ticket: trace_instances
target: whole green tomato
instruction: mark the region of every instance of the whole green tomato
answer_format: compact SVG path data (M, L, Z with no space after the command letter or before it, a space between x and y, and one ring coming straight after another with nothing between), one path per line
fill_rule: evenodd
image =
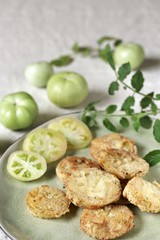
M119 44L115 49L113 53L113 57L116 64L117 65L121 65L127 62L129 62L131 66L132 71L133 70L137 68L143 63L144 59L144 51L142 46L138 44L134 43L121 43L123 44Z
M4 97L0 103L0 121L5 127L13 130L17 130L24 129L30 126L35 120L38 114L38 108L37 104L30 94L29 94L25 92L17 92L15 93L9 94Z
M51 64L47 62L36 62L38 63L33 63L26 66L24 73L26 80L30 83L38 87L44 87L46 86L49 79L53 73L53 69Z
M63 108L74 107L80 104L87 97L88 93L88 85L86 81L80 74L73 72L61 72L53 75L49 80L47 86L47 91L49 99L55 104Z

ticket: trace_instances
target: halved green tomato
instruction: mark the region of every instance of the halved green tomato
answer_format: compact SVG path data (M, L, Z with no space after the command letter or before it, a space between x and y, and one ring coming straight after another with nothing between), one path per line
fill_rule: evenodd
M53 129L56 131L63 133L67 140L67 150L74 150L83 148L87 146L88 146L92 139L92 135L90 130L87 126L87 125L77 118L71 117L63 117L61 118L57 118L50 122L48 126L49 129Z
M11 176L12 176L18 180L25 181L31 181L39 178L46 172L47 168L47 164L45 159L40 155L36 153L23 151L24 150L19 150L21 151L16 151L11 154L8 159L7 166L7 170Z
M27 134L23 142L23 150L30 151L38 153L44 157L47 163L49 163L57 160L61 158L65 153L67 149L67 141L63 134L59 132L57 132L51 129L45 128L40 128L32 131Z

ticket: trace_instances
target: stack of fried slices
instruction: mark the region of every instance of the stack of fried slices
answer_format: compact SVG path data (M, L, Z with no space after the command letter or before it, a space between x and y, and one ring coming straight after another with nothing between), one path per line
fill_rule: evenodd
M138 156L135 142L122 135L114 133L95 138L92 141L89 148L90 153L94 160L79 156L69 156L60 161L56 168L56 173L59 179L63 182L66 193L48 186L42 186L33 190L27 194L26 201L28 207L33 215L43 218L55 218L60 217L64 214L69 211L69 207L71 202L82 209L80 220L80 227L82 231L93 238L101 240L113 239L123 235L132 229L134 225L135 217L130 208L130 203L138 207L143 211L155 213L160 212L160 185L156 182L150 183L142 178L149 170L149 166L147 162ZM50 201L54 201L51 205Z

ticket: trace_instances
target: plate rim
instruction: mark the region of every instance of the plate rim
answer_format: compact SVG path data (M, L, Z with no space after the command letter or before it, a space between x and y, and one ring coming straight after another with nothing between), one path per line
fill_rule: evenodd
M51 118L53 119L48 120L45 122L37 126L30 130L26 131L23 135L19 137L14 141L13 142L5 151L1 156L0 158L0 162L3 161L3 160L13 146L14 145L20 141L22 141L29 132L42 127L47 125L52 121L55 119L61 118L65 116L72 116L80 114L84 113L83 112L83 110L78 110L80 111L75 111L67 113L62 114L56 117ZM5 235L11 239L12 240L16 240L16 238L8 231L6 229L3 225L2 220L2 216L0 211L0 227L4 234ZM102 110L98 110L98 114L100 112L105 112Z
M5 151L2 155L0 159L1 162L2 160L4 164L3 158L4 160L5 158L5 157L13 146L14 145L20 141L22 141L29 132L35 129L40 128L41 128L48 125L49 123L50 122L54 120L55 119L62 118L66 116L71 116L73 117L75 115L79 115L83 113L83 110L79 110L81 111L76 111L63 114L60 115L49 120L48 120L45 122L26 132L20 137L15 140ZM3 225L2 216L1 211L0 214L0 227L3 232L6 236L12 240L16 240L15 236L6 229ZM97 110L97 111L98 114L102 114L106 112L103 110ZM25 236L28 237L30 236Z

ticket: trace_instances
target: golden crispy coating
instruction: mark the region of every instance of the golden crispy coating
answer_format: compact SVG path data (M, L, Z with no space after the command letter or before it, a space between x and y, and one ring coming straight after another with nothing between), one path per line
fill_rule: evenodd
M117 133L113 133L111 134L105 135L101 137L94 138L91 142L90 148L90 152L91 156L93 156L96 160L97 158L97 157L102 150L109 149L116 149L123 150L127 151L131 153L137 153L137 148L134 141L123 136Z
M130 179L136 176L144 176L149 170L149 164L144 160L137 155L136 154L132 154L126 151L114 149L105 149L107 150L102 150L99 154L97 158L97 160L101 167L105 170L111 173L116 175L119 179Z
M75 171L68 179L68 180L65 185L66 189L66 194L67 196L75 205L83 208L87 208L94 209L102 207L108 204L116 201L120 198L121 192L121 185L119 179L114 176L114 175L98 169L94 168L85 168L87 169L79 170Z
M89 168L96 168L100 169L100 165L96 162L91 160L84 157L72 156L67 156L67 157L60 161L56 168L56 173L60 180L63 182L67 181L68 177L75 171L80 169Z
M155 181L152 183L149 182L139 177L136 177L131 180L128 183L124 189L123 194L123 196L127 198L131 203L135 205L141 209L141 211L156 213L160 212L160 184L159 184Z
M103 240L113 239L121 236L128 232L133 228L134 224L134 216L132 212L128 207L121 205L108 205L101 209L89 210L91 209L84 209L82 212L80 220L80 226L81 230L85 232L88 235L96 239Z
M56 188L51 187L47 185L42 185L42 186L34 188L32 191L28 192L27 196L26 197L26 203L28 207L28 208L33 215L42 218L47 218L49 219L54 218L58 218L65 214L65 213L69 212L69 208L70 202L66 197L65 193L62 191Z

